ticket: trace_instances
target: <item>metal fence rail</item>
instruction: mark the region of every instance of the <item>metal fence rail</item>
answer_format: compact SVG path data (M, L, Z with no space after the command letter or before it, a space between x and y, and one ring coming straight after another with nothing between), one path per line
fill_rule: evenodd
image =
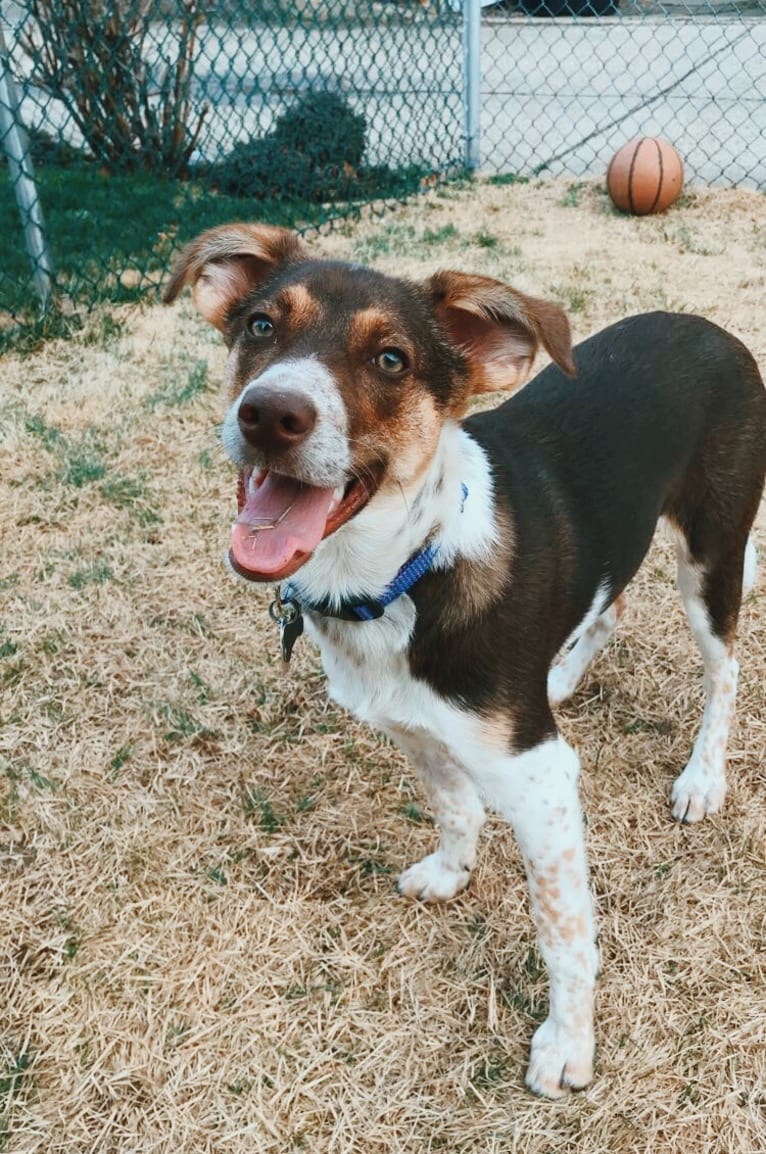
M0 51L0 143L9 163L0 181L0 222L5 245L0 270L0 332L50 299L67 311L101 300L131 300L159 280L176 246L206 226L243 216L309 227L343 219L367 205L395 202L466 165L494 173L602 175L615 148L634 135L661 134L677 145L691 181L766 186L766 0L464 0L202 0L26 0L4 3L0 16L8 51Z

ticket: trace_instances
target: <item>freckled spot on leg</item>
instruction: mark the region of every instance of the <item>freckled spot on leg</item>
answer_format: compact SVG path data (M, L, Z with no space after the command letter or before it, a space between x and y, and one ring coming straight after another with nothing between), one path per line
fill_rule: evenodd
M539 912L543 915L548 926L554 928L558 926L560 916L560 912L556 906L546 897L538 895L537 900L535 904Z

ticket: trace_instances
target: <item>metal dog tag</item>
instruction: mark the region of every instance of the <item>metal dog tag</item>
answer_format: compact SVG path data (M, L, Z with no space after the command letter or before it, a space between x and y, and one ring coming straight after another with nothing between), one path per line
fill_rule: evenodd
M269 613L272 619L279 624L280 632L280 644L283 662L286 668L290 661L294 644L304 631L304 621L300 606L292 601L282 601L277 588L275 600L269 605Z
M283 661L285 665L289 665L294 644L304 631L304 621L300 608L288 602L289 607L293 612L289 615L283 615L280 620L280 641Z

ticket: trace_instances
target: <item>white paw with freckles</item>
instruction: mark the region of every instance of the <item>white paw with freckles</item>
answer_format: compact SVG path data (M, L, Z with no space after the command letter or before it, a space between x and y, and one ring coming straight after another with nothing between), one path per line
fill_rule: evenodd
M671 813L675 820L689 824L702 820L705 816L717 813L722 807L726 794L726 782L723 776L706 770L704 766L691 761L674 783L671 792Z
M407 897L427 902L436 902L449 900L467 887L471 874L470 869L460 866L456 867L447 863L440 852L436 851L404 871L398 879L397 887L400 893Z
M582 1088L592 1080L593 1072L594 1039L591 1029L567 1030L555 1022L549 1017L538 1029L532 1039L529 1064L526 1075L526 1084L533 1093L552 1099L563 1098L571 1090Z

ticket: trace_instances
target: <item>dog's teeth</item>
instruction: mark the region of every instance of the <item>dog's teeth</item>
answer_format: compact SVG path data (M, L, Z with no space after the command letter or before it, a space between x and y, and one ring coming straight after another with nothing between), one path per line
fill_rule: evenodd
M334 491L330 506L328 512L328 516L332 514L341 502L345 491L345 486L341 483Z

